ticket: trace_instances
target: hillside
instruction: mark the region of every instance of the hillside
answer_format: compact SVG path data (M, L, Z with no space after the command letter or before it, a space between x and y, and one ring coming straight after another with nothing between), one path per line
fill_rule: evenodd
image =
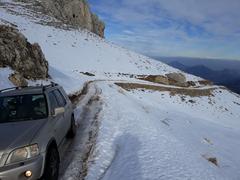
M184 179L205 180L213 179L222 180L238 180L240 176L240 157L238 153L240 146L239 140L240 136L240 96L223 87L211 85L201 78L188 74L155 60L125 49L103 39L86 30L78 30L65 24L53 25L54 18L25 8L26 4L9 0L1 0L0 5L0 23L16 27L27 38L30 43L39 43L49 65L49 80L27 81L31 84L47 83L54 81L62 85L76 105L75 114L79 128L77 137L68 147L64 155L67 160L63 163L60 175L61 179L86 179L90 180L101 179L107 180L116 179L149 179L164 180L169 179L180 180ZM8 79L13 70L8 67L0 68L0 89L13 86Z
M117 78L118 74L119 73L140 75L145 74L155 74L159 75L171 72L176 72L177 70L160 62L156 61L144 56L135 53L115 45L93 34L88 31L72 29L66 25L64 25L60 28L51 26L42 25L52 21L52 19L42 14L35 18L34 13L24 8L21 4L7 1L6 3L2 3L0 15L2 23L7 24L11 23L15 24L20 31L24 34L31 43L37 42L41 47L50 66L50 76L56 81L60 83L63 82L63 78L67 79L70 78L67 86L73 86L68 88L68 91L79 89L79 85L76 85L74 79L76 78L81 80L85 77L80 74L80 72L89 72L94 74L99 77L104 78L108 77ZM188 80L199 80L199 78L187 75ZM18 14L22 14L22 16L18 16ZM43 24L39 24L40 21Z

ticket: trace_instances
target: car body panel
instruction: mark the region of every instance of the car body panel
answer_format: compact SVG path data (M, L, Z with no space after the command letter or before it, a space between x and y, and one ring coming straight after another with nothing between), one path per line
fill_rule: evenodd
M47 119L41 119L43 120L23 121L24 122L4 123L0 124L0 154L8 154L14 150L18 148L20 148L30 144L32 140L32 139L39 130L47 121ZM0 167L2 167L5 163L6 159L1 158L0 163Z
M5 92L0 92L0 97L5 96L12 96L28 94L44 94L47 103L48 115L47 119L42 119L26 121L18 122L4 123L0 123L0 180L12 180L26 178L21 175L26 171L26 168L32 168L34 172L34 179L38 179L42 176L44 169L46 154L48 149L49 143L55 141L57 146L63 141L67 133L71 126L71 117L73 114L73 106L71 102L62 87L55 85L46 87L34 87L12 90ZM14 150L18 148L24 147L33 144L38 144L40 156L13 164L7 165L5 164L10 153ZM66 102L64 109L64 113L54 116L51 112L50 102L48 94L55 90L59 90L64 98Z
M0 179L5 180L27 180L25 179L32 180L40 179L38 178L41 177L44 162L44 155L43 157L42 155L24 162L24 164L17 164L9 166L3 167L5 168L0 168ZM30 178L26 178L23 174L27 171L29 170L32 172L32 176Z

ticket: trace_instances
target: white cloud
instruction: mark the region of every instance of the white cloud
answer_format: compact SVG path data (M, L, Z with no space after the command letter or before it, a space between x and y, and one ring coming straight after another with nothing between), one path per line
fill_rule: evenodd
M158 22L163 21L170 19L177 22L180 21L187 21L193 24L204 28L208 31L218 34L222 34L226 35L229 33L239 33L240 29L240 0L130 0L124 0L116 1L102 0L100 4L95 9L100 12L107 14L115 21L122 23L128 24L133 23L142 23L158 21Z
M132 31L128 30L124 30L123 33L125 34L132 35L136 34Z
M240 52L237 50L240 45L240 0L130 0L111 0L102 0L93 5L95 11L101 14L105 19L110 32L107 37L116 42L142 53L150 55L155 55L159 54L164 55L181 55L215 57L227 57L240 59ZM118 25L118 29L114 28Z

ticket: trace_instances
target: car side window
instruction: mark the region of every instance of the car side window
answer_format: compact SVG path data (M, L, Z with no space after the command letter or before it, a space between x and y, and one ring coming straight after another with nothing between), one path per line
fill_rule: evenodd
M65 107L65 106L67 103L64 97L60 91L58 90L54 90L54 93L57 99L58 103L60 107Z
M51 114L55 114L54 113L55 108L59 108L57 107L59 106L56 98L53 91L51 92L50 92L48 96L49 96L50 105L51 113Z

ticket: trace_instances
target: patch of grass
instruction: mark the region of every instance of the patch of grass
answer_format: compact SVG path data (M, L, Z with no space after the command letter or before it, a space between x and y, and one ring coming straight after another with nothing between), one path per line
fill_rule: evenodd
M156 91L166 91L170 92L171 97L172 96L179 95L183 95L193 97L209 96L213 96L212 92L217 88L202 89L184 88L177 88L169 87L159 86L143 84L135 83L114 83L117 85L128 91L132 90L133 89L144 89Z

